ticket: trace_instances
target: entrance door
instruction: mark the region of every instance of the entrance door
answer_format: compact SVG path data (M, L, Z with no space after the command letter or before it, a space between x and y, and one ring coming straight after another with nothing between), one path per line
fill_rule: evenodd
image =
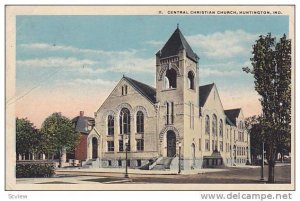
M94 159L98 158L98 142L97 138L94 137L92 140L92 159Z
M174 132L172 131L168 131L167 134L167 157L174 157L176 153L176 136Z

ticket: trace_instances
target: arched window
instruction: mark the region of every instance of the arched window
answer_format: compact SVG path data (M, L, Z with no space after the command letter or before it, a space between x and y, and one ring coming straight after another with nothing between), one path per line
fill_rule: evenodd
M137 133L144 133L144 115L142 111L138 111L137 114L136 119Z
M194 73L191 71L189 71L188 74L188 85L189 89L194 89Z
M205 122L205 133L209 135L210 133L210 119L208 115L206 115Z
M216 136L217 134L217 119L216 115L213 115L212 122L212 135Z
M219 124L219 136L221 136L222 138L223 134L223 123L222 119L220 119Z
M243 129L244 125L243 127L243 122L241 120L239 124L239 129Z
M175 123L174 122L174 102L166 102L166 123L167 125Z
M126 108L122 108L120 115L120 120L119 118L120 126L120 133L123 134L129 134L130 132L130 111Z
M114 135L114 117L111 115L109 115L107 120L108 134L109 135Z
M166 89L171 88L176 88L177 86L177 75L176 71L172 68L170 70L169 68L166 72L165 79L164 77L165 87Z
M234 129L234 142L236 139L236 131Z
M122 86L122 95L127 95L127 89L128 89L127 85L123 85L125 86Z
M164 88L166 89L170 88L169 83L169 79L166 77L164 77Z

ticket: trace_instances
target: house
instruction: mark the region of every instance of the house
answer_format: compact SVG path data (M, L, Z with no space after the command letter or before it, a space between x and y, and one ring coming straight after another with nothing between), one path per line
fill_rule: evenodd
M95 121L94 118L90 117L84 116L84 111L80 111L80 115L72 119L73 125L75 126L75 130L80 133L80 139L79 143L76 147L72 156L66 157L81 161L83 160L86 160L87 156L87 138L90 132L94 126L95 125Z

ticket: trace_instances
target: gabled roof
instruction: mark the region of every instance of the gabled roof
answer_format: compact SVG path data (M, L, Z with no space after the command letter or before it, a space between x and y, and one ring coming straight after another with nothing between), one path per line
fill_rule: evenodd
M235 125L236 125L236 119L239 115L241 110L241 108L235 108L237 109L224 110L225 114L231 122Z
M159 57L164 58L172 56L177 55L180 50L185 49L187 57L196 62L198 62L199 57L198 57L196 53L194 53L192 49L188 43L178 27L177 28L173 34L171 36L167 42L164 46L160 51L158 51L156 55L161 56Z
M227 116L226 117L226 124L230 125L231 126L235 126Z
M150 86L133 79L125 76L123 76L125 80L126 80L135 88L143 95L147 98L153 103L156 103L156 89Z
M199 86L199 103L200 107L203 107L214 85L214 83L210 84L201 86Z
M73 117L72 121L75 125L75 130L81 133L87 133L85 134L89 133L88 126L92 126L93 128L95 125L95 119L91 117L83 116L78 116L74 118Z

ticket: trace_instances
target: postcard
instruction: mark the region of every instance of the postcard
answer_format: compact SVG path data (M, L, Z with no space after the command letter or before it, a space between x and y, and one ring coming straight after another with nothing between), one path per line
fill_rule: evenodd
M6 10L6 64L5 68L6 84L5 108L6 112L6 131L5 135L6 151L6 190L293 190L295 186L295 100L294 93L295 7L286 5L228 6L179 5L151 6L142 5L122 6L103 6L95 5L77 6L7 5Z

